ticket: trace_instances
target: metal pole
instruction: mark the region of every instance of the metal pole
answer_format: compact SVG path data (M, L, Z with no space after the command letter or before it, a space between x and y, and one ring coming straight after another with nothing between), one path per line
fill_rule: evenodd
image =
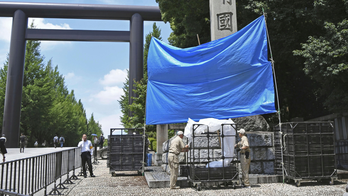
M14 12L12 28L10 49L9 60L9 64L8 68L6 89L4 110L3 125L2 129L4 134L6 134L8 147L12 148L14 147L18 147L19 143L20 118L21 110L22 92L24 73L24 67L25 53L26 41L25 36L27 27L28 19L25 13L20 10Z
M133 91L134 88L135 90L135 82L136 82L140 81L143 77L143 19L141 15L137 13L132 16L132 17L130 21L130 59L129 64L130 62L129 69L129 104L132 104L132 97L136 97L137 96Z
M268 42L269 47L270 51L271 61L272 65L273 75L275 86L276 95L277 101L278 113L277 111L279 123L280 138L281 154L282 176L283 178L283 184L285 180L285 171L283 159L283 153L282 136L282 127L280 109L280 104L278 91L276 75L275 70L274 62L271 45L268 31L266 19L266 15L262 7L265 23L265 25Z

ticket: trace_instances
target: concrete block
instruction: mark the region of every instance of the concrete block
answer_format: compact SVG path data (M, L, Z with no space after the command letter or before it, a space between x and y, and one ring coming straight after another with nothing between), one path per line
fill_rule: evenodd
M252 148L253 154L252 160L267 160L267 149L263 148Z
M220 146L219 138L217 137L206 137L205 138L206 134L203 134L204 137L195 137L193 144L194 148L208 148L208 144L209 144L209 148L220 148L218 149L222 148Z
M150 188L169 188L170 186L170 175L164 172L145 172L145 174L144 175L146 180L149 187ZM177 185L181 187L188 187L189 185L187 182L187 178L185 177L178 177L177 181Z
M258 174L250 174L249 177L249 179L257 179L257 183L259 184L270 183L276 183L281 182L281 180L282 176L276 175L266 175L260 174L262 175Z
M222 153L221 149L210 149L208 153L208 149L195 149L194 151L193 149L194 158L195 158L194 162L196 163L201 162L208 162L208 155L209 153L209 162L211 161L215 161L220 159L222 154ZM193 161L193 157L191 160L191 153L189 150L188 155L188 162L189 162Z
M272 161L264 161L263 163L262 161L263 167L263 174L274 174L274 162Z
M274 147L270 147L272 148L267 148L267 160L274 160L275 158L275 151Z
M248 132L247 135L249 142L250 147L263 146L273 146L273 132Z
M262 163L260 162L252 162L250 165L250 172L248 173L255 174L262 174L263 169L262 167Z
M255 175L249 175L249 181L251 185L259 184L258 183L258 177Z

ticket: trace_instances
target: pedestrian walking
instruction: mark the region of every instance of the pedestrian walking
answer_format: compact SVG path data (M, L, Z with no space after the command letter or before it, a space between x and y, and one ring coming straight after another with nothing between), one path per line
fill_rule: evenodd
M103 134L101 134L99 140L99 144L101 150L103 148L104 140Z
M27 137L23 134L25 133L21 133L20 140L20 153L24 153L25 145L26 145Z
M173 139L170 145L169 150L168 160L170 168L170 188L173 189L179 189L180 187L176 185L178 175L179 161L179 156L180 152L184 152L187 151L189 146L188 145L184 146L184 144L182 140L183 136L183 132L181 131L180 130L177 134L177 137Z
M60 145L62 149L64 142L65 144L65 139L62 135L59 139Z
M251 188L249 180L249 169L251 160L250 157L250 151L248 139L245 135L245 130L243 129L239 129L241 130L237 131L239 134L240 139L241 137L241 141L237 144L234 146L240 148L240 158L242 173L242 183L243 181L242 187L247 188Z
M5 155L7 152L7 150L5 144L7 140L4 133L3 135L2 133L2 137L0 139L0 147L1 153L3 157L3 161L4 163L6 158Z
M91 141L89 140L87 140L87 135L85 134L83 134L82 139L83 140L79 142L78 147L82 148L81 149L81 155L83 171L83 174L85 178L87 177L86 170L86 163L87 163L89 170L91 178L96 176L93 174L92 164L91 163L91 159L92 151L91 151L93 147Z
M59 138L58 138L57 134L56 134L53 139L55 149L57 147Z

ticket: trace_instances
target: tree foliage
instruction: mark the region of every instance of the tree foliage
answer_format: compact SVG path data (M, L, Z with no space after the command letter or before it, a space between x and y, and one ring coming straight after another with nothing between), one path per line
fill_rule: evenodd
M243 10L244 14L251 13L262 14L262 7L268 15L267 20L277 73L279 92L282 106L283 116L287 116L286 120L297 116L301 116L307 118L313 118L322 115L327 114L329 110L334 111L333 108L339 108L346 105L344 102L338 103L331 96L338 98L337 96L342 97L346 88L345 84L339 82L333 83L333 81L324 81L315 76L325 69L325 65L321 66L322 69L318 69L319 64L327 62L327 66L331 67L334 62L340 64L344 63L343 59L347 54L347 50L340 54L343 58L337 58L330 54L334 53L336 47L329 49L322 48L324 42L314 38L323 38L334 44L338 44L338 42L333 40L335 37L333 32L329 33L328 31L330 24L336 24L347 18L347 0L339 0L335 1L327 0L265 1L250 1L239 3L238 10ZM246 17L238 15L242 20L241 25L245 25L248 21ZM299 52L300 46L307 47L308 51ZM309 53L315 54L313 57L318 61L314 63L310 57ZM326 50L326 56L319 51ZM340 80L339 77L334 76L335 80ZM336 84L336 88L332 88L332 84ZM331 93L326 90L331 88ZM301 44L306 42L308 44Z
M330 22L325 21L323 26L325 30L323 34L315 36L309 36L307 42L302 44L302 50L295 50L293 54L303 57L305 60L303 70L307 75L320 84L319 91L320 95L326 97L324 104L331 112L343 112L348 110L348 91L347 93L348 85L348 0L345 1L346 10L345 14L332 16L335 17L327 21L334 21ZM321 1L315 4L316 12L320 12L324 7L328 7L328 1ZM343 1L339 4L336 4L335 8L344 8Z
M164 22L169 22L171 27L173 31L168 39L169 43L172 45L183 48L190 47L198 45L197 34L199 35L200 41L201 43L205 43L210 41L210 19L209 4L209 0L197 0L193 1L181 0L155 0L159 5L162 14L162 18Z
M59 73L57 66L53 69L51 59L45 65L44 58L40 53L40 41L27 41L26 48L25 64L22 99L20 127L20 131L28 136L28 146L32 146L36 140L40 145L45 141L47 142L46 146L52 144L55 134L66 137L65 146L76 146L83 133L90 135L92 132L98 134L102 133L100 124L95 121L93 115L88 121L88 131L87 128L87 122L86 113L81 100L76 101L74 91L69 92L64 80L64 76ZM0 70L0 127L2 128L6 85L8 66L8 60Z

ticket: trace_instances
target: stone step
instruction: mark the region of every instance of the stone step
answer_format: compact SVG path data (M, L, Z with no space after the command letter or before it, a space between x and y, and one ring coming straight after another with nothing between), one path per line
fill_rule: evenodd
M169 175L165 172L145 172L145 174L144 175L146 180L149 187L150 188L169 188L170 186L170 175ZM189 187L189 185L186 177L178 177L176 185L182 187Z
M144 174L146 180L149 187L150 188L169 188L170 184L170 175L165 172L162 172L160 167L153 167L150 169L146 169L146 171ZM256 184L271 183L275 183L282 182L282 176L280 175L267 175L249 174L249 180L252 185ZM186 177L178 177L177 184L178 186L183 187L189 187L189 185L188 181Z

